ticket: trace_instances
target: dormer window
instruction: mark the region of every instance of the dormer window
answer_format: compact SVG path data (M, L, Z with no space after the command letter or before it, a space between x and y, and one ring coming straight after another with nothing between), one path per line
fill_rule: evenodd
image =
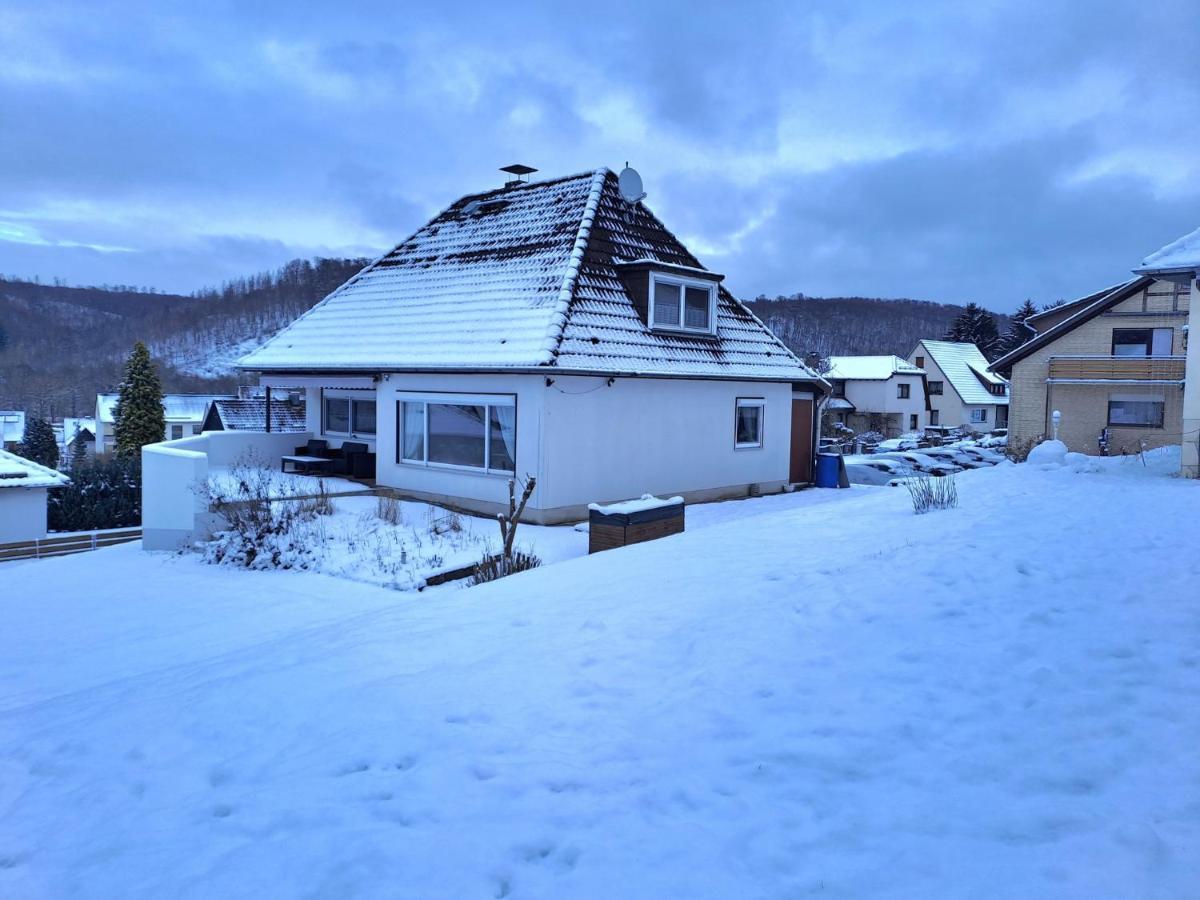
M651 273L650 295L651 301L650 320L653 328L657 329L710 334L714 334L716 285L712 281L686 279L671 275Z

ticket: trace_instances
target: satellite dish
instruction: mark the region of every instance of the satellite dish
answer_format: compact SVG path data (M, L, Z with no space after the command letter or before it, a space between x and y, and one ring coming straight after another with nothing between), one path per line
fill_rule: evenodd
M643 183L640 174L628 165L618 175L619 191L623 199L630 203L636 203L643 199L646 195L643 189Z

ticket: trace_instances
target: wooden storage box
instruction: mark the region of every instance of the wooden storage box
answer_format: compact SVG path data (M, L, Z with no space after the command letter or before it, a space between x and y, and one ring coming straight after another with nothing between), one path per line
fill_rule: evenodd
M614 548L651 540L682 532L685 528L684 502L680 496L666 500L647 496L637 500L607 505L590 505L589 510L589 554Z

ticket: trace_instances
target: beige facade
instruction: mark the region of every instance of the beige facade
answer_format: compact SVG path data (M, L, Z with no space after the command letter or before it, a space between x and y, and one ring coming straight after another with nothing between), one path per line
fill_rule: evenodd
M1059 436L1073 452L1099 454L1101 436L1107 429L1108 451L1112 455L1180 443L1183 408L1183 355L1189 302L1188 291L1166 281L1156 281L1017 361L1012 367L1009 430L1011 447L1052 434L1051 413L1056 409L1062 414ZM1151 357L1113 356L1113 345L1115 329L1171 329L1169 354L1157 353ZM1110 402L1140 401L1163 404L1162 426L1124 425L1110 421Z

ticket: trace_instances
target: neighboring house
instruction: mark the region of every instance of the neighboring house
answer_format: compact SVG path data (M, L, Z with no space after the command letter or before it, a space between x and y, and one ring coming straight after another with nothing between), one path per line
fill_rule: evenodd
M1026 343L993 362L992 370L1011 373L1012 411L1009 424L1010 446L1031 442L1053 434L1052 412L1061 412L1059 437L1073 452L1120 454L1179 442L1184 374L1183 341L1189 306L1187 287L1144 275L1047 311L1029 320L1036 333Z
M0 543L19 542L45 538L47 534L47 497L49 488L70 484L69 479L61 473L4 450L0 450Z
M227 395L168 394L163 394L163 404L166 423L164 440L174 440L200 433L209 404L215 399L233 399ZM98 394L95 422L96 453L111 454L115 447L115 420L114 415L119 395L115 393Z
M858 432L880 431L887 437L895 437L905 432L917 431L924 427L928 407L924 371L894 355L880 356L836 356L829 359L830 369L824 376L831 383L832 397L826 407L836 420Z
M909 355L908 361L925 371L929 400L928 425L966 428L979 434L1008 427L1009 394L1007 380L990 370L988 361L975 344L922 339Z
M1134 272L1169 282L1177 289L1177 306L1181 305L1181 293L1187 292L1188 323L1181 327L1183 348L1176 344L1174 350L1185 354L1185 376L1180 423L1180 438L1182 446L1181 473L1188 477L1200 477L1200 339L1188 339L1200 326L1200 268L1200 228L1146 257Z
M83 446L85 456L91 459L95 454L95 432L96 426L95 419L91 417L64 417L61 427L57 426L55 431L59 433L60 455L60 464L66 465L73 458L76 442Z
M704 500L774 491L813 480L817 400L829 386L785 347L642 203L611 171L602 170L540 182L508 184L504 189L463 197L240 362L242 368L259 372L262 386L306 389L308 430L338 446L345 440L366 443L377 456L377 482L415 496L492 514L507 507L509 478L535 475L537 483L525 516L536 523L575 521L587 515L587 504L627 499L650 493Z
M13 449L23 441L25 425L25 412L18 410L0 410L0 449Z
M307 430L305 400L297 395L294 400L286 398L270 400L271 417L269 424L266 419L267 398L219 399L212 401L202 424L202 431L239 430L281 432L303 432Z

